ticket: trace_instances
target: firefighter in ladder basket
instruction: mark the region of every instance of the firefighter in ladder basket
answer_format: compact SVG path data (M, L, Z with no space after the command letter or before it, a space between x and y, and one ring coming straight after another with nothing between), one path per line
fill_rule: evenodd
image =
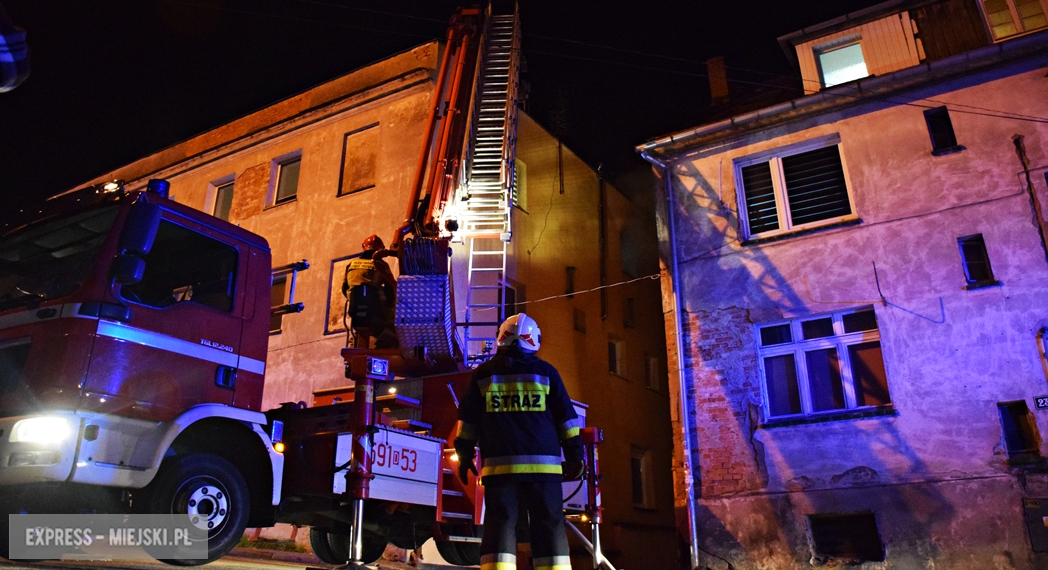
M482 570L508 570L516 567L518 516L527 523L530 534L532 559L535 570L571 570L562 505L562 480L582 478L585 470L579 420L557 370L534 354L540 347L540 329L532 318L521 313L507 319L499 328L497 355L476 369L459 411L460 421L454 445L459 459L458 477L465 483L469 472L477 473L474 463L475 446L479 440L482 458L481 480L485 488L485 529L480 548ZM562 468L561 448L567 461Z
M393 348L397 346L397 338L393 327L396 297L396 281L389 266L382 258L394 254L385 248L383 242L378 235L371 235L363 241L361 255L350 261L346 268L342 291L347 300L348 314L352 322L352 330L354 337L354 348L370 348L370 339L375 337L375 348Z

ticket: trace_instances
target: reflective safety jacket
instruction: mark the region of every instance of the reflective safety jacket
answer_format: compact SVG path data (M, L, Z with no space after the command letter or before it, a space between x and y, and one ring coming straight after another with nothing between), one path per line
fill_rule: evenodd
M580 422L557 370L551 365L532 354L525 353L513 347L499 349L497 355L476 369L459 411L460 426L457 438L472 442L479 441L482 459L481 476L483 480L561 480L561 447L568 461L583 459L582 443L579 436Z

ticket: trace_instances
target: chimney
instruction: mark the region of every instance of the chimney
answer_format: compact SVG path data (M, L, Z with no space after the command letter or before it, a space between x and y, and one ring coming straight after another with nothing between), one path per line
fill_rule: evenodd
M727 103L729 97L729 93L725 63L723 55L708 59L706 63L711 97L711 104L716 105Z

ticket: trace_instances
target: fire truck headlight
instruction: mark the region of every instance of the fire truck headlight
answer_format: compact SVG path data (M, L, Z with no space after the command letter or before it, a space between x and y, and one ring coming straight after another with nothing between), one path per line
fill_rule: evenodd
M12 429L10 441L15 442L50 444L61 442L73 435L69 420L63 417L49 417L45 416L21 420L15 423Z

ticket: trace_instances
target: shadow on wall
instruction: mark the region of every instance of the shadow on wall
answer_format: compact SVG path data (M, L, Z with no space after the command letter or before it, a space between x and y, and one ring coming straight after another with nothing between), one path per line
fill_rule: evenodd
M689 163L677 164L674 179L678 283L686 297L682 313L683 373L689 388L684 395L692 429L690 446L695 479L701 560L710 569L772 568L805 568L825 558L812 541L812 521L821 526L827 520L808 516L874 513L884 550L893 551L893 560L904 560L908 553L920 553L920 560L936 559L938 551L931 537L954 515L953 507L934 485L899 485L885 475L902 472L900 465L908 465L908 473L926 473L926 466L896 428L895 418L886 417L868 421L845 420L771 429L761 425L766 419L754 324L826 310L813 308L760 247L738 247L741 226L731 197L727 203L719 190ZM785 452L776 444L794 437L809 440L805 453ZM816 464L845 465L837 475L826 477ZM769 468L785 488L769 488ZM858 259L844 262L858 267L871 261ZM816 247L812 240L796 248ZM871 395L890 402L888 394Z

